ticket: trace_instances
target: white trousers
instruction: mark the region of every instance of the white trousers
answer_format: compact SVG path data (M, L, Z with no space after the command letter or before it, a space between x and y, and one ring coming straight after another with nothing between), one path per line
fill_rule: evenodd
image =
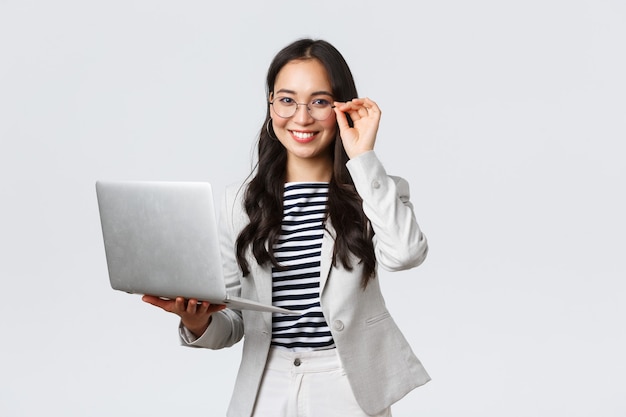
M282 349L272 348L269 355L259 393L256 400L253 417L372 417L364 412L357 403L335 349L307 352L292 352ZM391 417L391 411L388 409L374 417Z

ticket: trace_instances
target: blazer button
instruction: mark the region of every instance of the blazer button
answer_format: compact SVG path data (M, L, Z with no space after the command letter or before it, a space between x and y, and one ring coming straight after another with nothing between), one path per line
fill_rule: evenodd
M342 331L344 328L344 323L340 320L335 320L333 323L333 328L337 331Z
M376 189L380 188L380 182L377 180L373 180L372 182L372 186L375 190Z

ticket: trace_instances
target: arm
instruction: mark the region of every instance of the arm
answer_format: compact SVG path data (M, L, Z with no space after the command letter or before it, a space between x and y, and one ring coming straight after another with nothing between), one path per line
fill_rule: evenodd
M410 200L409 186L406 180L396 177L388 176L383 166L377 157L374 151L370 151L348 161L347 166L353 178L357 191L363 200L363 209L371 223L375 234L373 239L377 260L382 267L388 270L399 270L408 269L420 265L426 257L428 250L427 241L416 220Z
M373 240L377 261L384 268L390 270L400 270L414 267L422 263L426 256L428 249L427 242L416 221L409 197L409 186L405 180L388 176L384 168L373 151L381 116L381 112L377 104L368 98L355 99L345 103L335 102L335 111L343 145L350 160L346 164L355 184L357 191L363 200L363 211L370 221L375 234ZM352 119L353 126L349 125L346 114Z

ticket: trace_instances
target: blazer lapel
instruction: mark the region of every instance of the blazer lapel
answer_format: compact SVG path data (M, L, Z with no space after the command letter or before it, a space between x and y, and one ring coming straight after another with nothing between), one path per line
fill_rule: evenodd
M323 236L321 251L320 276L320 296L322 294L331 270L335 236L335 231L329 220L326 223Z
M257 289L259 297L259 301L266 304L272 304L272 280L271 267L269 263L264 264L266 265L259 266L259 272L258 277L256 280Z
M256 270L254 274L254 283L259 302L269 305L272 305L272 280L271 265L268 263L262 266L258 265L255 259L253 264ZM272 323L272 314L267 312L263 314L258 314L258 316L262 316L265 324L265 328L271 331ZM245 277L244 280L249 278Z

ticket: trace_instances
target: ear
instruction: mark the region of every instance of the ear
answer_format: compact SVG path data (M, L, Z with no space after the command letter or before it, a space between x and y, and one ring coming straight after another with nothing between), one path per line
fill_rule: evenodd
M268 102L274 101L273 100L273 92L270 92L268 96Z

